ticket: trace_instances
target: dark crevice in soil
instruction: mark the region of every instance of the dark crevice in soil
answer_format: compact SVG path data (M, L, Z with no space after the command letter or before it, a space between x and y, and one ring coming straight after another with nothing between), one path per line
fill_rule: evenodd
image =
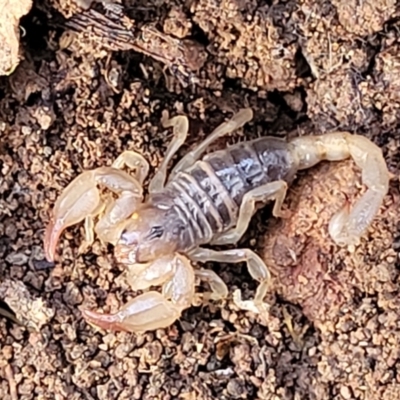
M303 54L302 49L299 47L295 55L296 73L299 78L312 78L312 71L310 66Z
M27 52L33 60L39 62L45 60L49 61L54 57L54 53L49 49L48 42L51 28L49 25L48 17L46 13L36 8L34 8L29 14L21 18L21 26L24 31L22 35L21 42L24 46Z
M208 37L205 32L201 29L199 25L193 22L192 23L192 33L190 37L187 39L190 39L206 47L210 45L210 41Z

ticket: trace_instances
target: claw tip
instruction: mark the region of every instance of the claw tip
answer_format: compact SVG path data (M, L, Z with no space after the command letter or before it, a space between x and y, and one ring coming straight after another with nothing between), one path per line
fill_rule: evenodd
M95 327L106 330L123 331L127 331L123 327L119 322L118 318L113 314L103 314L80 307L80 311L82 315L86 322Z
M56 253L56 246L61 233L63 229L59 224L55 224L51 219L47 226L45 231L44 242L44 249L46 260L49 262L54 262L55 257Z

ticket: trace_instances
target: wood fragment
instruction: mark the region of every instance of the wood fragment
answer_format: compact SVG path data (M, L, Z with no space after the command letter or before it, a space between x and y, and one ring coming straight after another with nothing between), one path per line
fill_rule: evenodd
M102 43L105 47L113 51L124 51L133 50L146 55L164 64L179 80L184 87L197 83L198 79L195 73L200 70L206 61L207 55L203 46L196 42L188 39L180 39L167 35L160 31L152 24L147 24L139 28L136 25L134 21L112 9L107 10L107 16L93 9L74 15L66 24L67 27L79 33L84 33L93 39L97 40Z

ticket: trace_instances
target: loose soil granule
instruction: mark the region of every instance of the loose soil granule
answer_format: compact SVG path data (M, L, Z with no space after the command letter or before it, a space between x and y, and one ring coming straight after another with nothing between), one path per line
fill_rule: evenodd
M21 324L0 316L0 400L117 400L306 399L330 399L397 400L400 394L399 193L400 147L399 102L399 5L393 1L286 1L264 2L233 0L105 1L46 0L34 3L30 12L20 20L22 12L13 21L13 35L18 24L24 32L19 43L22 59L10 76L0 77L0 298ZM270 205L259 210L239 245L251 247L270 263L274 283L266 299L271 305L270 312L263 316L237 310L230 297L224 301L191 307L169 328L143 334L97 331L80 318L79 306L109 311L115 310L137 294L131 291L110 249L96 241L90 249L84 245L83 224L68 229L60 240L56 265L44 262L43 233L55 201L61 190L83 170L110 164L123 150L137 150L147 158L154 174L171 139L171 130L162 128L160 121L164 115L186 114L190 120L190 135L177 156L183 155L240 108L250 106L255 112L254 120L233 135L220 141L212 148L265 135L288 137L344 129L366 135L381 147L394 180L377 217L358 247L339 250L327 235L330 216L347 201L351 203L363 192L359 171L351 160L339 163L325 163L299 174L284 205L292 214L286 221L272 218ZM68 19L94 10L106 19L122 9L121 25L137 40L144 40L142 27L152 26L173 44L188 39L205 49L207 58L196 74L197 82L185 86L169 66L139 49L110 49L108 42L66 28ZM209 264L227 284L231 294L239 287L247 298L253 297L256 286L243 265Z

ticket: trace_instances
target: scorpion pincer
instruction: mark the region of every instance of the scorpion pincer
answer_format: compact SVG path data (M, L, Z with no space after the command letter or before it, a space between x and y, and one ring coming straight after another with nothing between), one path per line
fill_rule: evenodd
M57 200L50 223L47 228L44 243L46 258L53 262L60 235L65 228L84 220L86 241L92 243L96 232L100 240L114 245L116 259L127 267L127 280L133 290L144 290L142 294L130 301L114 314L103 314L82 308L86 321L101 328L135 332L166 328L179 318L183 310L194 304L196 278L207 283L210 289L207 295L214 300L226 298L229 291L221 278L211 270L193 268L191 262L204 262L209 261L231 263L245 262L251 276L259 283L253 300L242 301L240 290L234 293L234 302L242 309L258 312L266 310L264 300L270 281L270 272L263 260L251 250L246 248L217 251L201 246L206 244L217 245L236 244L245 232L258 205L274 199L273 216L285 217L282 207L288 186L294 179L297 171L312 167L322 160L337 161L351 157L362 172L362 181L367 189L350 210L346 205L331 220L328 229L333 241L340 246L357 244L377 213L388 190L390 175L380 149L365 137L345 132L338 132L315 136L302 136L289 141L273 137L264 137L241 143L204 155L208 146L217 139L232 132L251 120L253 116L252 109L242 109L229 120L219 126L201 143L182 158L172 170L167 181L167 165L186 139L189 127L187 117L179 116L163 121L164 127L173 127L173 137L162 163L150 182L148 197L144 199L142 184L149 171L149 164L141 155L132 151L123 152L110 167L102 167L84 172L72 181ZM161 287L161 291L149 290L155 286ZM124 172L123 167L131 169L132 173Z

